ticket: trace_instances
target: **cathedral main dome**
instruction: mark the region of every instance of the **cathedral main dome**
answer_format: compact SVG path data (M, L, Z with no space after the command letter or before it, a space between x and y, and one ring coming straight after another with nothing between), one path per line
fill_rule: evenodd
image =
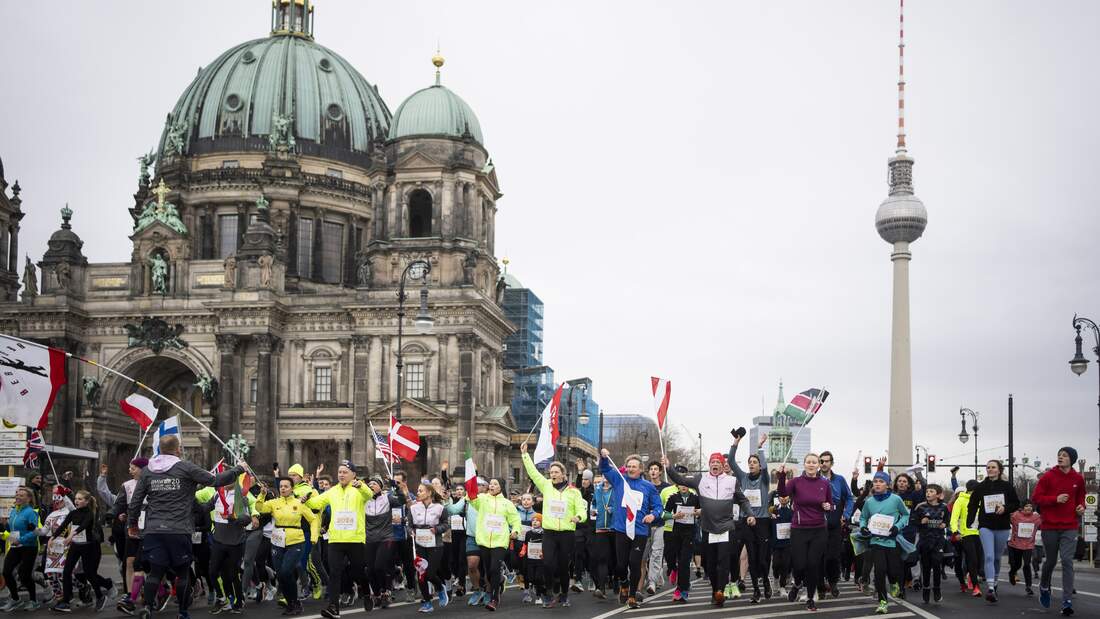
M300 153L339 159L354 159L369 152L374 141L387 139L392 115L375 88L341 56L312 40L312 7L303 8L300 0L292 7L284 0L273 10L272 35L233 46L200 71L180 97L168 118L159 146L160 155L184 154L195 155L226 151L266 150L270 137L284 125ZM288 21L297 14L297 22Z

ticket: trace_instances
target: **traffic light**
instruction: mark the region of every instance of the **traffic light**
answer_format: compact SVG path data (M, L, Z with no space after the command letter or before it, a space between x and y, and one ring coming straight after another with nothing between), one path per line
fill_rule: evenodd
M872 471L872 458L869 456L864 456L864 473L869 475Z
M927 471L930 473L935 472L936 464L936 455L927 455Z

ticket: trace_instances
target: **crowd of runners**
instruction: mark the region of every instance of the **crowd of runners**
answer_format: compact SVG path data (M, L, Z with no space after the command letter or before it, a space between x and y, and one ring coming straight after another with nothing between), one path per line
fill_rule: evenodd
M950 568L962 594L993 603L1023 576L1021 595L1035 595L1033 569L1039 570L1038 601L1046 609L1052 605L1051 575L1060 560L1062 613L1072 615L1073 560L1084 503L1084 479L1074 468L1077 453L1068 446L1058 452L1057 465L1042 474L1031 497L1018 497L997 460L988 462L984 479L959 487L952 470L950 489L926 482L919 473L890 475L882 467L861 482L858 469L847 479L837 473L832 453L807 454L798 474L782 465L770 473L763 449L767 436L738 464L739 435L726 454L711 453L705 470L690 473L682 464L627 455L617 464L605 449L597 464L552 462L540 469L521 445L526 480L510 489L503 478L453 478L445 462L438 476L410 481L404 472L379 465L372 474L345 460L330 478L320 466L309 475L300 464L253 482L239 465L212 472L182 459L178 437L161 438L159 456L133 459L121 486L111 488L105 466L90 487L74 490L72 481L36 480L18 491L4 528L3 578L10 595L0 611L49 609L63 614L80 605L102 610L111 602L121 612L146 618L169 607L182 619L204 600L210 614L240 614L252 606L279 605L287 616L303 614L303 599L323 600L323 617L336 619L343 608L384 609L397 602L418 604L424 614L458 603L498 610L506 587L522 590L513 604L568 608L572 595L583 594L637 608L645 598L669 586L674 603L698 598L719 606L783 596L813 611L821 598L838 596L842 579L879 600L876 612L887 613L891 598L938 604L944 597ZM101 546L109 540L119 561L118 574L100 574ZM1007 550L1010 569L1005 580L1000 565Z

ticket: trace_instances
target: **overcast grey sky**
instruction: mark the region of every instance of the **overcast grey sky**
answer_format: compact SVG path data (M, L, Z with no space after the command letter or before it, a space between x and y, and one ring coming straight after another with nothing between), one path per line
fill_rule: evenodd
M781 376L788 394L823 384L833 392L814 428L814 448L831 448L846 474L860 449L880 453L887 441L891 279L890 248L873 230L874 211L887 193L886 166L896 138L897 3L893 0L850 2L359 2L319 0L316 9L316 40L347 58L380 90L390 108L432 80L431 57L439 40L447 60L442 79L476 110L502 183L496 246L518 277L546 302L546 359L561 380L584 375L595 378L595 396L607 412L650 412L649 375L672 379L671 421L704 433L707 451L726 446L730 425L749 425L764 398L770 410ZM1075 311L1100 320L1096 151L1100 4L1093 2L973 2L910 0L906 14L909 142L917 194L929 208L929 227L913 248L911 279L915 439L943 458L970 462L972 445L958 442L960 404L982 412L981 447L1006 444L1006 395L1016 394L1018 452L1050 462L1058 446L1072 443L1093 464L1097 457L1097 367L1080 379L1069 372ZM138 156L157 143L166 115L199 68L236 43L268 34L267 0L158 2L4 2L5 34L0 39L0 149L9 182L20 179L26 213L20 247L37 261L66 201L91 261L126 261Z

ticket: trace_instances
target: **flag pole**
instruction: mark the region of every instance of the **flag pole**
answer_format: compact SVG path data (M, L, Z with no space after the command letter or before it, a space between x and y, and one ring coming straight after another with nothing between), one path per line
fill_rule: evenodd
M56 471L52 457L49 452L45 441L44 434L39 430L34 430L39 432L39 434L42 439L43 447L43 451L46 455L48 461L56 483L60 484L61 480Z
M256 477L254 471L240 458L238 454L230 449L227 444L208 427L189 412L174 402L147 385L135 379L115 370L102 365L96 362L59 349L54 349L63 353L67 357L91 365L129 381L151 393L182 413L196 423L228 451L252 476ZM47 346L10 335L6 337L41 348L52 349Z
M141 435L137 448L135 452L134 459L140 456L140 453L143 447L144 441L148 435L149 429L153 427L153 425L157 423L157 419L155 417L152 422L145 428Z

